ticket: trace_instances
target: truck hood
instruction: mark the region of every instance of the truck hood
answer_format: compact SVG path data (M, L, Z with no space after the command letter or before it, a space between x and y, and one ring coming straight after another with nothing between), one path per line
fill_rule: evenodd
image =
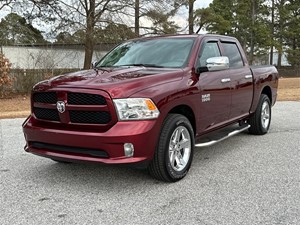
M108 92L112 98L125 98L135 93L147 88L165 83L173 82L182 79L183 71L182 69L158 68L134 67L126 68L120 67L122 68L106 69L97 69L85 70L58 76L41 82L34 86L33 91L46 91L50 89L64 88L81 88L102 90Z

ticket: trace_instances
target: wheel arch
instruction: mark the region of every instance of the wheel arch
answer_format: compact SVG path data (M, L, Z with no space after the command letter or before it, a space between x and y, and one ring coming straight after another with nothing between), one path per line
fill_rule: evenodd
M272 102L272 91L270 87L269 86L265 86L262 91L261 94L263 94L267 95L270 100L271 104Z
M196 119L193 111L191 107L187 105L179 105L177 106L176 106L169 111L169 113L180 114L184 116L188 119L192 126L193 127L194 135L196 134Z
M263 94L267 95L267 96L272 104L273 101L272 96L272 91L271 87L267 85L267 86L262 87L264 88L259 88L255 90L253 98L253 101L250 109L250 113L253 114L255 111L258 105L259 101L261 95Z

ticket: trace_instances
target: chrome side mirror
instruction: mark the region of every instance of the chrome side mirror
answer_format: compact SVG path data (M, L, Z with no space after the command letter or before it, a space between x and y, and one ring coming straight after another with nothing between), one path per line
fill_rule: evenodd
M216 57L208 58L206 61L206 65L208 69L208 71L216 71L229 69L229 58L225 56L221 56L223 57Z
M202 66L197 68L197 74L203 73L204 72L215 71L219 71L229 69L229 58L225 56L221 56L223 57L212 57L207 59L206 62L206 66Z

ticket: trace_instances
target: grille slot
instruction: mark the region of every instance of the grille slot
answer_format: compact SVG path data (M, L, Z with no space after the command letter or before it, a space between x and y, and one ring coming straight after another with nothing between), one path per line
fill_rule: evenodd
M69 110L70 121L73 123L78 123L97 124L106 124L110 122L111 121L111 117L109 112L103 111L79 111L71 110L70 112Z
M55 109L50 109L34 107L33 110L33 111L35 115L38 119L54 121L60 121L59 115L57 110Z
M94 94L82 93L75 93L71 92L69 93L68 94L68 104L77 105L105 105L107 104L105 99L103 96Z
M83 148L67 146L57 145L44 143L38 142L31 142L30 145L34 148L42 149L46 149L52 151L64 152L68 153L83 154L93 156L93 157L108 158L108 155L106 151L100 150L95 149Z
M43 92L39 93L34 93L33 96L33 101L36 102L42 103L55 104L57 101L57 96L55 92Z

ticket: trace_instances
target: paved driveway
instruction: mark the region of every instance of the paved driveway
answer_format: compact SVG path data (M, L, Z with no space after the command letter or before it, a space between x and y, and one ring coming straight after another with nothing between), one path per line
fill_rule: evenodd
M244 133L211 147L196 150L192 168L186 178L179 182L170 184L157 181L149 177L146 172L123 167L83 164L61 164L23 152L24 141L21 126L24 119L16 119L0 120L0 225L27 224L31 225L54 224L225 224L263 224L300 224L300 102L279 102L273 109L273 115L270 133L263 136L254 136Z

